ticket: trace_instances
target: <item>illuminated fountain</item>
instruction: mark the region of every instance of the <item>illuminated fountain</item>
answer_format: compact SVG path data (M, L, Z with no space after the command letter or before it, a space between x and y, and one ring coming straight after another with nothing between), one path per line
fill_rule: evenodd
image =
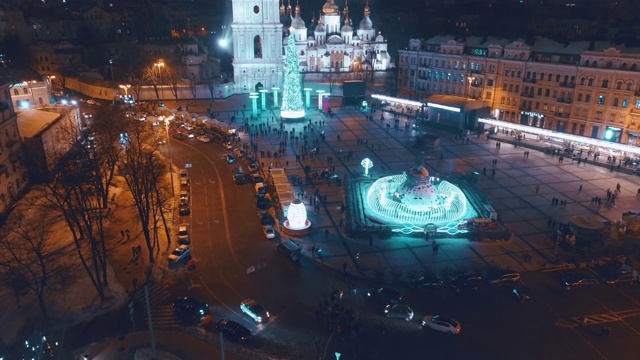
M365 212L367 217L379 223L391 225L403 224L405 229L398 230L405 233L421 231L428 224L434 224L441 228L457 229L460 220L468 215L468 202L465 195L460 188L446 181L430 177L427 169L421 164L412 168L409 173L383 177L374 182L369 188L366 195L366 207Z
M300 199L296 199L289 205L287 213L287 219L283 224L285 232L291 235L305 235L310 231L311 227L311 222L307 218L307 212L304 203Z

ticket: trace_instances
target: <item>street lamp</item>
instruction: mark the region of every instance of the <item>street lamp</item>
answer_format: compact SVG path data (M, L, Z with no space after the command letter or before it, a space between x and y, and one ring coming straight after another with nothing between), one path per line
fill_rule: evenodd
M113 60L111 59L109 59L110 69L111 77L112 81L114 81L113 66Z
M166 134L167 139L166 140L167 147L169 158L169 166L171 185L172 194L174 199L175 199L175 193L173 175L172 159L171 152L169 133L169 119L163 117L164 122L165 126Z
M166 67L165 66L165 64L163 60L157 61L159 62L154 63L154 66L158 68L159 80L161 88L162 96L162 100L164 100L164 88L162 84L162 68Z

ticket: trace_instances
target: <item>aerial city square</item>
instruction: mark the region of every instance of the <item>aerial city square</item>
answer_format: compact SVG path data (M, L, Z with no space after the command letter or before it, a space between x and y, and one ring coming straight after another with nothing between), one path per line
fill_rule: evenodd
M377 0L6 0L0 3L0 316L0 360L27 359L185 359L622 359L640 359L640 121L640 31L635 20L640 2L627 0L408 0L402 3Z

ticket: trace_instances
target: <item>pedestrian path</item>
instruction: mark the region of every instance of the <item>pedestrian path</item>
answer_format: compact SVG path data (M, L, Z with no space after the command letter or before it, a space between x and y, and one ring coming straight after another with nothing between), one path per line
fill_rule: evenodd
M149 304L154 328L160 330L169 330L181 328L175 317L171 303L170 294L169 290L166 286L155 284L147 285L149 296ZM144 287L140 287L135 291L134 296L136 303L140 305L140 311L144 313L145 324L148 328L149 322L148 313L146 307L146 299L144 289Z

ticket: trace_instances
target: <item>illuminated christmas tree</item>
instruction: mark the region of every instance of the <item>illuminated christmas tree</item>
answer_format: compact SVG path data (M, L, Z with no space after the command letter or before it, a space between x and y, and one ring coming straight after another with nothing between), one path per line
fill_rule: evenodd
M305 114L302 98L302 90L301 81L298 64L298 56L295 44L295 40L293 34L290 34L288 38L284 67L283 82L283 96L281 112L281 118L294 119L304 118Z

